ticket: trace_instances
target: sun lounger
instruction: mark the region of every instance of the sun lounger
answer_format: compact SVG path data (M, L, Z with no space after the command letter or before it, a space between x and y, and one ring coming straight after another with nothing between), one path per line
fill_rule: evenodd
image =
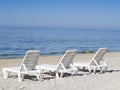
M4 68L3 69L3 76L6 80L7 79L10 73L10 72L15 73L17 73L18 79L18 81L22 81L24 78L24 76L25 74L30 75L35 75L39 81L40 77L40 71L36 69L35 68L35 67L38 63L39 58L40 54L40 51L38 50L30 50L28 51L27 51L25 56L20 67L10 67L6 68L8 67Z
M76 70L76 69L73 65L72 67L72 62L75 55L77 51L75 50L67 50L63 56L58 64L59 65L39 65L35 67L41 69L41 71L48 70L46 71L54 72L56 74L56 78L59 78L59 72L61 75L60 77L62 77L64 73L70 73L71 74L75 72Z
M92 73L92 69L93 69L93 73L94 75L96 71L98 68L101 72L105 72L107 70L107 66L103 58L103 57L107 51L107 48L100 48L96 53L92 59L91 59L89 63L83 63L77 62L73 63L74 65L75 66L79 68L81 68L82 66L83 69L88 68L89 72Z

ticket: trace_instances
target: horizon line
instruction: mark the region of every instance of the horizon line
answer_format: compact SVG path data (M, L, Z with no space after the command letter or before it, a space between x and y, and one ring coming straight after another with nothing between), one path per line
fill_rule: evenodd
M39 26L0 26L0 29L96 29L101 30L102 29L109 30L107 29L111 30L115 29L116 30L120 30L120 27L87 27L89 26L84 27L80 26L82 27L49 27L45 26L47 27Z

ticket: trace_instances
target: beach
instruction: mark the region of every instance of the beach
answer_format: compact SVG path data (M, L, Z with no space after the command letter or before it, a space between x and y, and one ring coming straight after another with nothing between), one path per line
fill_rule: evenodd
M62 78L58 79L55 78L55 76L53 76L45 74L42 75L43 80L42 81L38 81L34 78L28 77L25 78L23 82L20 82L17 80L17 76L14 74L10 74L10 76L8 79L4 79L2 75L2 68L4 67L19 66L23 58L7 59L0 59L0 90L68 90L66 89L71 90L119 90L120 88L120 52L109 52L105 54L104 59L107 65L108 65L108 69L106 73L102 73L98 72L94 75L90 75L88 72L78 71L79 75L75 76L66 76ZM41 55L39 59L39 64L54 64L56 65L59 61L61 59L62 55L54 56L43 56ZM94 53L90 53L88 54L77 54L74 59L74 62L89 62L94 55Z
M0 0L0 90L120 90L120 12L119 8L120 0L73 0L11 0ZM106 63L102 60L104 59Z

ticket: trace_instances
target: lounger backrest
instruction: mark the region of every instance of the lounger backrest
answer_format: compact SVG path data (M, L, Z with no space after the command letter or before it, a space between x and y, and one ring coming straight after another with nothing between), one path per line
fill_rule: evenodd
M27 70L33 70L37 64L39 59L40 53L40 51L38 50L30 50L28 51L27 51L22 63L21 68L22 71L27 71L25 70L29 71Z
M65 69L69 68L69 67L72 62L75 55L77 51L78 50L67 50L63 56L57 67L57 69L64 69L65 67Z
M95 56L92 58L92 60L90 61L90 65L96 65L96 63L99 65L100 65L100 63L103 60L103 56L105 55L106 52L107 52L107 48L101 48L96 52ZM96 62L96 63L95 62Z

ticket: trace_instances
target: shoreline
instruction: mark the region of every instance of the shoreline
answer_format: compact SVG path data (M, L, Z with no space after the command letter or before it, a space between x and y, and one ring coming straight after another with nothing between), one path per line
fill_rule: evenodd
M60 54L60 51L58 55L57 53L55 54L56 53L52 54L41 54L39 55L43 57L56 56L60 56L64 54L66 52L61 52ZM78 56L80 54L94 54L96 52L94 51L90 51L92 50L89 51L77 52ZM0 60L3 59L12 59L23 58L24 56L26 54L21 54L19 55L24 55L20 57L11 57L5 58L7 57L2 58L0 58ZM106 53L119 53L120 51L109 51ZM7 54L9 56L12 54ZM1 54L0 57L1 55L2 57L5 55L2 56ZM18 55L17 53L16 55Z
M24 54L0 54L0 59L13 59L25 57L24 56L25 52ZM44 56L46 57L47 56L59 56L64 54L66 52L56 52L46 53L42 53L41 51L41 56L45 57ZM85 51L80 51L82 52L78 51L77 54L89 54L94 53L98 50L95 51L93 50L87 50ZM107 51L110 52L120 52L120 51ZM71 48L71 50L72 50L72 49Z

